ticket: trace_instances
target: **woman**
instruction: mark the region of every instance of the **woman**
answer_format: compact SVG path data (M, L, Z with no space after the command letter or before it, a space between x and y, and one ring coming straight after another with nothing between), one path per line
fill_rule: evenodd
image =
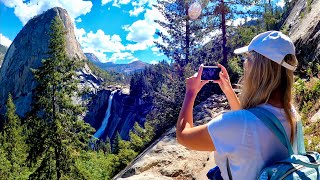
M244 63L244 76L242 82L242 90L239 99L234 92L230 83L228 74L225 68L219 64L221 68L220 79L214 82L218 84L226 96L230 105L232 111L221 115L213 119L207 124L199 126L193 127L193 109L194 101L198 92L209 81L201 81L202 65L200 67L198 73L186 80L186 92L184 101L177 124L176 132L178 142L183 145L191 149L207 151L215 151L214 155L216 164L220 167L222 178L228 179L227 162L228 161L233 179L246 179L244 180L256 179L263 167L270 165L274 161L284 159L288 157L288 152L275 135L266 127L262 121L245 109L260 106L270 111L281 121L292 144L295 138L296 114L292 106L291 97L292 99L293 72L296 68L297 62L295 55L295 48L291 40L285 35L277 31L270 31L260 34L253 38L248 46L235 50L236 54L243 53L247 53L247 58ZM294 144L295 153L297 151L295 143Z

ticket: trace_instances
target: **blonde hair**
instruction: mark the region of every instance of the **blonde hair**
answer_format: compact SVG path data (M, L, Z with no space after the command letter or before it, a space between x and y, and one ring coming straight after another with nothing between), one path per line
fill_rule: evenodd
M244 75L241 82L242 86L242 90L240 96L240 102L242 109L246 109L258 106L256 105L267 103L269 99L277 93L281 99L280 100L284 107L284 110L291 127L291 133L290 140L292 144L295 133L296 121L292 114L291 110L292 98L292 90L294 78L293 75L293 71L289 70L264 56L254 51L250 52L252 59L248 59L245 69ZM287 55L284 59L287 63L294 66L298 64L296 57L293 55Z

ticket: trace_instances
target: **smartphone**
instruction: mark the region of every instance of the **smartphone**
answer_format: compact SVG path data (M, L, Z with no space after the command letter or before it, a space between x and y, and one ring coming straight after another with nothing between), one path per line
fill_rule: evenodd
M222 69L217 66L203 66L203 71L201 76L201 80L218 80L220 79L219 74L219 73L221 70Z

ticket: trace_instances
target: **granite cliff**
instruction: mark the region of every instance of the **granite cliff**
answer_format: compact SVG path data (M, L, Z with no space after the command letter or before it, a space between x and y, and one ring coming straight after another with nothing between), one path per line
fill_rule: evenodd
M5 55L8 48L7 47L0 44L0 69L2 64L2 63Z
M290 3L293 4L291 11L288 16L285 20L283 25L288 31L289 36L293 41L296 47L296 54L300 65L320 63L320 13L319 9L320 5L320 0L313 0L309 1L305 0L297 0ZM314 69L315 71L317 67L313 67Z
M105 133L103 136L104 139L106 136L113 137L116 132L119 132L122 138L127 139L129 131L137 120L141 125L145 120L145 118L151 108L151 104L144 103L128 95L129 90L127 88L121 89L121 86L110 86L106 87L102 84L109 84L102 82L107 81L95 74L88 64L88 61L75 37L73 22L65 9L56 7L32 18L28 22L17 35L5 55L3 63L0 70L0 115L5 113L5 103L9 93L11 93L17 110L17 114L22 117L29 111L32 99L32 94L37 84L30 69L35 69L41 66L42 59L48 58L47 52L48 50L50 25L54 17L57 16L62 20L66 34L66 51L69 58L74 58L85 63L77 72L80 82L78 85L81 90L87 91L80 99L74 99L74 103L85 104L87 107L87 112L84 116L84 120L97 129L100 127L105 115L108 105L108 98L113 90L118 89L112 104L110 120Z
M32 95L32 91L36 86L37 84L34 79L31 69L35 69L41 66L41 60L48 58L47 51L48 51L50 24L54 17L57 16L62 20L66 32L66 47L68 58L76 58L80 61L84 61L86 58L83 53L78 42L76 40L73 27L73 23L66 10L59 8L53 8L40 15L36 16L28 21L28 22L17 35L6 53L0 72L0 85L1 89L0 94L0 112L4 113L4 104L7 98L9 92L12 94L17 110L17 115L24 116L26 112L30 110L30 107ZM78 73L81 80L81 86L90 88L91 91L97 91L100 83L102 80L95 76L86 64Z

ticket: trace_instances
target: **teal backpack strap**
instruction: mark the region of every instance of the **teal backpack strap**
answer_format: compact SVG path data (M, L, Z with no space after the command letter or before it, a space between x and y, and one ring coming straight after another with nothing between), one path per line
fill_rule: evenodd
M283 161L279 161L277 162L287 163L300 164L307 167L312 168L319 168L320 166L320 162L306 162L299 159L294 159L290 158L288 159L287 159Z
M252 113L260 119L278 138L285 147L287 147L288 151L290 156L294 154L293 151L292 146L286 134L286 132L284 128L281 123L276 116L275 116L270 112L260 107L257 107L248 109L247 110Z
M227 163L226 161L227 167L227 169L229 180L233 180L231 172L228 158L227 159Z
M297 140L298 154L303 155L305 155L306 154L305 147L304 143L303 130L302 122L300 120L296 122L297 126Z

